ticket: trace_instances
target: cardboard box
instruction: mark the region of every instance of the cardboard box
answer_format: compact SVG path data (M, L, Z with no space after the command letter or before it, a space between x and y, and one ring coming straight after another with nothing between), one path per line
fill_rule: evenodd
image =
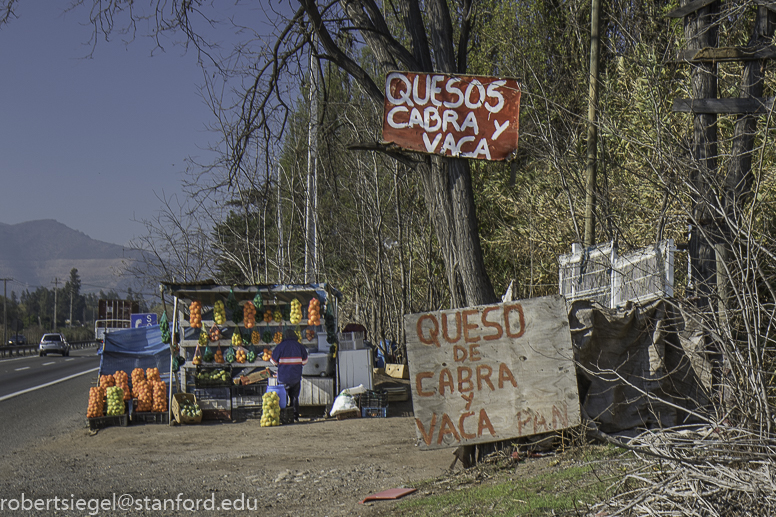
M399 379L409 379L409 373L407 365L399 364L386 364L385 368L385 372L388 376Z
M244 385L248 385L265 380L269 378L271 373L269 369L265 368L265 369L259 371L253 372L248 375L240 377L240 384Z

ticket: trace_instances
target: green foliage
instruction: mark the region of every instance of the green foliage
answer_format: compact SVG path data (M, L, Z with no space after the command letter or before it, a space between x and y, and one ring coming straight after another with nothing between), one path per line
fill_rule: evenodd
M471 169L480 238L492 284L500 295L512 281L518 298L557 293L558 257L581 239L585 201L590 5L583 1L529 0L525 2L483 0L475 4L466 73L517 77L523 84L520 145L514 164L473 162ZM449 304L448 281L426 208L423 179L418 171L383 154L351 150L352 145L379 142L382 113L346 73L326 62L323 73L319 134L318 230L320 281L329 281L348 295L341 306L344 319L365 323L373 339L403 340L402 317L406 313L443 308ZM684 244L692 204L691 115L672 112L673 99L691 97L690 67L672 62L677 52L686 46L683 23L664 17L679 4L673 1L604 4L598 114L599 139L596 202L597 242L616 241L622 253L667 238ZM309 85L305 78L286 125L283 146L276 163L245 172L252 179L232 192L230 211L214 228L222 259L215 265L222 282L298 282L304 279L306 178L308 169ZM776 195L773 182L775 152L773 129L756 133L756 200L747 210L764 245L772 246ZM336 33L347 53L381 85L381 63L354 31ZM746 44L751 26L752 10L731 8L720 29L720 38L732 44ZM720 161L718 196L724 174L735 117L719 117ZM719 64L720 95L737 97L741 66ZM392 10L386 10L386 22L398 42L410 42L402 20ZM461 4L451 3L456 42L460 36ZM686 267L676 262L677 293L682 294ZM767 79L766 90L774 88L772 74Z
M586 451L571 451L541 466L533 460L516 468L509 468L510 475L498 470L488 472L496 482L487 483L464 490L451 490L436 494L419 497L400 503L397 508L402 514L414 517L424 516L428 517L449 515L490 516L500 515L521 516L555 515L582 510L588 505L603 500L610 495L610 488L616 477L615 467L619 464L617 451L611 447L593 447ZM580 460L569 460L569 456L582 452Z

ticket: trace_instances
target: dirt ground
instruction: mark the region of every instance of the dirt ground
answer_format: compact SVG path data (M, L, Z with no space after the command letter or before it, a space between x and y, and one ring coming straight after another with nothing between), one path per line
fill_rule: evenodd
M421 451L417 446L410 401L390 404L388 418L323 419L319 416L304 418L297 424L262 429L257 420L184 426L173 426L154 424L109 428L94 433L85 428L57 436L31 449L21 449L10 454L0 481L6 489L3 497L24 495L29 499L48 499L49 508L40 511L8 512L8 507L0 508L0 515L190 515L197 498L201 500L197 515L250 514L325 516L367 516L390 515L396 503L389 500L359 504L367 495L443 476L452 462L452 449ZM78 499L110 500L110 508L97 509L91 501L81 510L63 510L64 506L76 504ZM131 511L112 510L114 497ZM229 500L230 510L223 509L224 500ZM423 497L421 492L406 497ZM384 382L396 382L385 376ZM168 507L162 510L165 499Z

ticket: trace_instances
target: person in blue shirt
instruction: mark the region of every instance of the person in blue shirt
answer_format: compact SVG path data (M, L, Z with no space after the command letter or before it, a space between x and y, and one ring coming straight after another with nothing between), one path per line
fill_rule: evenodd
M277 374L278 383L283 384L294 411L294 420L299 421L299 399L303 367L307 363L308 357L307 348L300 344L295 332L291 328L285 331L285 339L274 348L270 362L278 367Z

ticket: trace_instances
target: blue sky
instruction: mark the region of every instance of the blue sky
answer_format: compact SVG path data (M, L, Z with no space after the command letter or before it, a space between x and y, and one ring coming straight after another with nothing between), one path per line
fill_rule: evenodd
M62 15L63 2L52 0L28 0L18 3L18 18L0 30L0 93L3 98L0 119L0 175L1 179L0 222L10 224L40 219L55 219L98 240L124 245L145 229L132 219L150 218L161 206L156 195L179 193L181 176L187 156L209 161L208 144L218 137L205 129L213 116L198 92L203 79L195 54L172 45L151 57L153 43L141 37L127 46L119 39L109 42L100 39L92 59L85 59L92 28L84 24L88 13L83 9Z

